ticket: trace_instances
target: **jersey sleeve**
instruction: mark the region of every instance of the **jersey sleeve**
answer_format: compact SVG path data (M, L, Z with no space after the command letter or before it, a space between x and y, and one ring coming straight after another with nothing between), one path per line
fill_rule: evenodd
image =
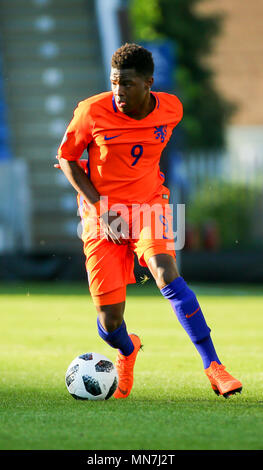
M84 151L92 139L91 127L89 123L90 119L88 108L84 100L83 102L80 102L74 112L73 118L67 128L61 143L58 149L58 157L73 161L80 159Z

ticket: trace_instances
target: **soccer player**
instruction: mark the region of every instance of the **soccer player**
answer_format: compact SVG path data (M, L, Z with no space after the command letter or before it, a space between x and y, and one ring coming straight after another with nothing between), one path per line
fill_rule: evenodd
M172 213L169 203L169 190L164 184L164 175L160 172L159 163L162 151L166 145L174 128L182 120L183 110L180 100L174 95L161 92L152 92L154 65L152 55L147 49L135 44L124 44L112 56L110 81L112 90L88 98L78 104L58 151L59 166L78 193L77 199L83 226L82 235L90 292L97 311L97 326L99 335L112 347L118 349L116 364L119 378L118 388L114 394L114 398L125 398L130 394L133 384L133 374L136 357L141 347L141 340L136 334L128 334L124 317L127 284L136 282L133 274L135 253L141 265L148 267L161 293L170 303L179 321L200 354L205 372L215 393L226 397L242 390L242 384L228 373L218 357L210 335L210 331L195 294L178 272L172 227ZM80 160L85 149L88 149L88 160Z

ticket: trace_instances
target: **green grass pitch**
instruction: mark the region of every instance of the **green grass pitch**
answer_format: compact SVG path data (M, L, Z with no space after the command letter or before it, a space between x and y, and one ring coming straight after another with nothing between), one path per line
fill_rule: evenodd
M174 315L169 304L159 293L156 287L149 282L144 285L129 286L125 317L129 331L141 336L145 348L139 354L136 362L134 387L130 396L125 400L112 399L100 402L76 401L69 395L64 382L65 372L70 362L79 354L90 351L100 352L115 361L116 351L105 344L96 333L96 313L90 298L86 284L3 284L0 288L1 313L0 438L0 450L213 450L263 450L262 348L263 344L263 289L246 286L191 286L197 295L208 324L212 330L212 337L219 356L229 371L243 382L243 393L225 399L214 394L204 373L201 359Z

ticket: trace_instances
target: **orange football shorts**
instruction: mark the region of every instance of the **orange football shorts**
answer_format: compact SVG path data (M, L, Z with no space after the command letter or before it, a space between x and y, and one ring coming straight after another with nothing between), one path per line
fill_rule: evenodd
M129 226L129 233L123 244L116 244L107 239L100 226L99 220L96 213L92 212L83 199L78 197L80 215L82 220L82 233L81 237L83 241L90 292L95 305L111 305L125 301L127 284L135 283L134 268L134 257L136 253L140 265L146 267L149 259L154 255L161 254L168 254L175 257L172 209L169 204L169 190L163 186L163 193L157 196L147 204L127 206L119 204L111 205L111 210L116 211Z

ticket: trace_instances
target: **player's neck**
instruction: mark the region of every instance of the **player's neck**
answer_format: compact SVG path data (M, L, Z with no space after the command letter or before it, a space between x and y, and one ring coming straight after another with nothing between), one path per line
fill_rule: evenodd
M129 113L126 113L128 116L136 120L140 120L145 118L146 117L154 110L156 103L156 99L152 93L149 93L146 97L141 107Z

